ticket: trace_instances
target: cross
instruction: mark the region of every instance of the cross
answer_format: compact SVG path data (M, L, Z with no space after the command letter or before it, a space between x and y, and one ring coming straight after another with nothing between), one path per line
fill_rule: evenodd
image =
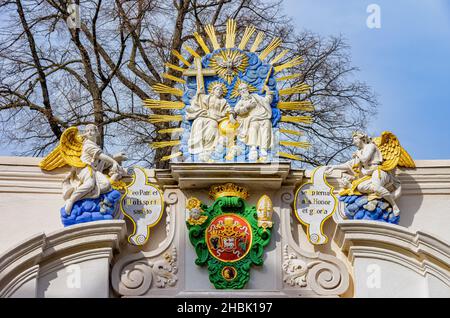
M215 70L209 68L203 69L202 67L201 58L195 58L194 60L195 64L195 68L186 70L183 73L184 76L194 76L196 77L197 85L197 92L205 92L204 81L204 76L213 76L218 74Z

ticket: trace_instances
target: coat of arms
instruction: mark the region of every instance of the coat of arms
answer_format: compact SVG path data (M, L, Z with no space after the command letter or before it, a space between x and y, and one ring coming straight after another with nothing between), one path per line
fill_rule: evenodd
M213 186L210 192L215 201L209 208L196 198L190 198L187 203L187 224L189 231L189 238L195 249L197 256L195 263L200 266L208 265L209 279L217 289L237 289L244 288L250 277L250 265L262 265L264 258L263 249L269 244L271 236L271 227L272 205L269 197L265 195L261 197L256 207L249 205L246 201L248 194L247 190L231 183L223 185Z
M249 250L251 244L252 238L251 226L245 219L236 214L226 214L224 215L220 215L213 220L211 222L206 231L205 237L209 252L216 258L221 261L228 262L234 262L238 261L246 256Z

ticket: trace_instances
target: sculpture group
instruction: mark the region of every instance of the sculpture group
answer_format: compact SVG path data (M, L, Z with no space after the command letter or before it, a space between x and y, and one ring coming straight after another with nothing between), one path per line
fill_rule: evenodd
M283 158L294 160L301 160L294 150L286 151L290 148L307 148L310 144L302 140L302 134L298 131L301 124L311 125L312 119L309 113L315 110L307 95L310 87L302 81L301 75L296 67L303 63L302 56L289 56L289 50L278 50L283 42L278 38L272 39L264 49L259 48L264 41L265 32L257 32L254 26L246 27L239 44L235 41L238 37L236 22L231 18L227 23L224 45L219 42L214 26L209 25L204 28L211 45L198 33L192 34L198 45L197 50L185 45L186 56L176 50L172 52L183 66L167 63L167 73L160 75L173 83L180 83L184 85L181 89L161 83L152 86L154 92L159 95L181 97L161 100L149 99L144 101L145 106L153 110L167 109L169 114L152 113L149 122L156 123L170 122L169 128L159 130L158 134L171 134L171 140L152 143L153 148L172 147L172 154L159 159L163 161L215 163L230 162L266 162ZM253 45L248 45L254 37Z
M48 171L68 166L70 170L62 183L62 193L65 203L60 211L62 223L66 226L87 222L127 217L134 226L127 240L132 245L145 247L151 230L166 215L167 249L172 242L180 217L178 205L184 205L187 234L195 256L195 265L206 267L211 284L217 289L244 289L249 282L252 266L263 266L266 257L264 251L270 243L272 233L283 235L283 225L292 221L279 213L291 209L290 188L280 182L281 198L275 198L278 205L274 207L269 193L261 195L256 204L250 202L248 189L233 183L212 185L210 192L210 202L202 201L194 196L179 201L168 194L175 181L164 184L156 173L151 181L144 168L126 170L120 165L127 159L124 153L109 155L98 145L99 131L95 125L89 124L82 130L74 126L64 131L57 146L40 164L41 169ZM278 65L287 53L285 49L276 55L271 53L281 45L281 40L275 39L257 55L256 51L264 36L258 33L250 51L245 49L256 28L247 27L240 44L235 47L236 25L233 20L228 20L225 47L220 47L213 26L208 26L206 30L214 50L210 49L198 34L193 34L205 56L189 48L193 63L175 52L186 68L169 63L165 65L183 74L184 78L177 78L166 73L162 77L184 84L183 90L159 84L153 87L155 93L178 96L177 100L145 100L146 106L152 109L171 110L169 114L151 114L150 123L178 121L177 126L170 124L157 132L163 134L171 134L171 140L153 143L154 148L178 146L177 151L161 159L198 163L195 173L203 169L207 163L233 163L233 165L223 165L223 169L233 168L235 162L254 163L278 161L280 157L301 161L299 156L281 151L279 147L295 147L306 148L308 143L300 141L299 124L311 124L311 116L296 116L302 112L307 113L314 110L312 104L299 96L283 100L283 96L305 94L310 88L304 83L278 90L278 82L299 78L299 74L289 74L286 70L302 63L300 56ZM333 218L337 222L342 221L334 217L340 206L345 212L344 218L379 221L398 224L400 213L397 201L401 194L401 183L396 174L396 167L414 168L415 163L392 132L383 132L379 138L371 138L366 133L356 132L353 136L353 144L357 149L350 160L342 164L318 167L310 174L310 180L291 178L299 181L293 202L293 213L304 226L307 238L314 245L328 244L328 238L324 231L324 224ZM330 285L328 275L314 274L322 270L316 261L306 263L302 256L290 252L288 243L284 248L282 269L285 275L284 282L292 287L306 287L315 276L327 277L326 287ZM152 268L149 275L158 287L174 286L177 281L176 247L172 246L172 254L166 253L164 259L149 263L139 261L139 268ZM339 199L325 177L335 171L343 172L338 178L340 188ZM192 182L192 187L176 189L183 194L203 192ZM257 176L258 184L248 183L260 192L266 179ZM268 249L275 255L277 242ZM128 275L135 286L134 272ZM286 140L280 140L280 136L292 135ZM294 111L295 116L288 116L288 111ZM187 176L186 180L197 180Z
M254 161L258 160L263 161L267 160L268 151L271 147L272 135L272 125L271 121L272 113L271 105L272 99L272 93L266 85L263 89L268 93L263 97L257 94L250 94L248 84L241 83L238 87L240 99L233 110L224 97L224 85L218 82L212 84L212 94L207 94L203 91L198 90L190 105L186 110L186 118L193 121L189 139L189 153L198 154L201 162L211 162L211 155L217 148L221 149L231 145L227 156L230 160L239 154L240 149L234 145L234 136L250 147L249 160Z
M297 155L280 151L280 147L307 147L308 143L299 141L301 133L296 130L283 128L282 123L296 123L311 124L312 116L286 116L287 111L309 112L315 109L308 100L283 101L283 96L305 94L310 90L306 82L278 90L278 83L298 78L300 74L291 74L288 70L303 63L303 58L297 57L282 63L278 63L288 52L284 50L277 54L272 54L281 44L281 39L275 38L258 55L257 50L265 35L258 32L251 47L247 49L249 42L256 30L252 25L246 28L240 43L236 45L236 22L230 19L227 23L224 48L220 46L213 26L209 25L204 29L212 45L212 50L197 32L193 35L199 46L197 51L186 47L192 58L192 64L177 51L172 52L187 67L182 67L168 63L167 67L182 73L184 78L178 78L166 73L161 76L184 85L182 90L161 83L152 87L155 93L179 96L182 100L145 100L145 105L151 109L161 109L172 110L172 115L151 114L150 123L181 121L178 127L163 129L158 132L167 134L182 132L180 139L153 143L153 147L179 146L178 150L160 160L170 160L181 157L183 162L260 162L277 161L281 157L297 160L301 159ZM67 165L72 169L63 182L63 196L66 204L61 210L61 216L65 225L96 220L112 218L121 194L117 190L126 187L119 180L127 174L120 164L127 158L123 153L112 156L105 154L97 143L98 128L89 124L81 134L76 127L71 127L64 132L56 149L40 163L43 170L51 170ZM350 160L344 164L328 167L325 173L329 174L334 170L342 170L340 200L344 202L346 216L350 218L380 220L398 224L400 210L396 202L401 193L401 185L395 174L395 167L414 167L414 162L392 133L386 131L379 137L373 139L362 133L354 133L353 143L358 149ZM288 140L279 140L281 135L297 136Z

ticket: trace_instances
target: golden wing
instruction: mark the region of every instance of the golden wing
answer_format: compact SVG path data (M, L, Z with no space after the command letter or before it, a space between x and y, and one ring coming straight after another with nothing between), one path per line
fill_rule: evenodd
M39 167L44 170L50 171L68 165L73 167L82 168L86 166L86 164L80 160L82 148L82 139L79 134L77 127L71 127L66 129L61 136L59 145L46 157L39 163Z
M381 135L381 136L373 139L373 141L377 146L381 153L383 158L383 162L381 168L382 170L387 171L392 170L398 166L402 167L415 168L415 164L413 160L406 150L402 148L398 139L393 133L385 131Z

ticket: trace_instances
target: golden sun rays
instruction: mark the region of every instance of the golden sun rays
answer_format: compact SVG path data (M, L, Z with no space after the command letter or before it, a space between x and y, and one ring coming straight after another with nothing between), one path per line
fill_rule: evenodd
M260 60L273 68L273 75L279 88L278 92L280 99L277 107L282 113L280 121L281 125L279 132L283 135L293 137L294 141L280 141L278 146L293 149L297 148L306 149L311 145L307 142L298 141L303 135L298 129L284 129L283 124L302 124L309 125L313 123L313 118L305 113L314 112L314 107L311 101L300 99L300 95L304 95L310 93L310 86L302 81L302 74L298 72L298 66L304 63L304 59L300 56L294 56L289 59L290 50L284 48L281 38L266 39L266 34L260 31L254 26L248 26L243 30L242 37L238 37L236 20L229 19L226 24L226 30L219 34L214 25L207 25L204 29L204 33L195 32L190 45L184 44L182 52L174 50L170 53L177 59L179 63L165 63L166 71L161 75L165 83L159 83L152 86L154 92L161 95L172 95L174 100L162 100L148 99L144 100L144 107L160 112L150 115L149 122L153 124L164 123L174 123L173 128L160 129L156 133L169 135L174 134L182 135L184 128L176 128L183 119L183 115L177 114L186 106L181 99L184 93L183 89L173 87L187 84L186 76L193 76L196 66L201 64L200 59L207 54L212 54L209 60L209 67L204 76L217 76L230 85L239 74L244 73L249 66L249 52L256 54ZM150 146L154 149L180 146L181 140L174 140L155 142ZM280 151L276 154L281 157L293 160L301 160L300 156L286 152ZM242 80L238 78L230 94L232 99L238 98L237 89ZM161 159L168 160L184 155L179 151ZM259 90L255 87L250 85L250 91L255 93ZM161 114L161 110L167 112L167 114ZM182 73L180 77L175 75ZM290 86L291 82L296 83ZM265 48L262 43L266 43Z

